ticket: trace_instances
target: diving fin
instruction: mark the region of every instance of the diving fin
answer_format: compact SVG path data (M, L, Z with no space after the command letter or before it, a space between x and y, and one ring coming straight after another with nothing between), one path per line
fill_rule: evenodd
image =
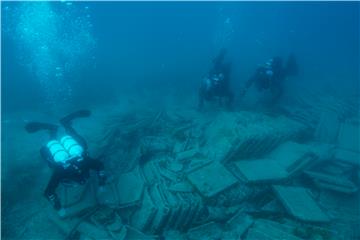
M34 133L41 130L51 130L49 131L57 130L58 126L57 126L53 124L44 123L36 122L30 122L25 125L25 130L29 133Z
M89 110L81 110L74 112L66 116L60 120L60 123L65 126L71 124L71 121L76 118L80 118L89 117L91 115L91 111Z

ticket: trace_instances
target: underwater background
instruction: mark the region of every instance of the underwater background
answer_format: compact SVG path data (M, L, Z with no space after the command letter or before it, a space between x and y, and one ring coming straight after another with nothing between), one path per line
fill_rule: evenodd
M144 112L150 110L166 109L170 111L195 111L198 103L198 91L201 80L208 71L214 58L222 48L227 48L227 58L232 62L231 88L235 95L235 114L245 111L257 112L251 102L238 97L243 86L259 65L275 55L285 58L291 54L295 54L299 67L299 75L286 81L285 97L278 103L289 111L265 112L271 116L288 113L299 95L326 96L328 107L337 107L337 100L349 103L341 116L359 121L359 2L78 2L63 1L59 2L1 2L1 71L2 87L1 93L2 111L2 238L7 239L62 239L61 234L50 227L43 229L42 224L33 222L34 217L41 221L53 209L48 209L42 192L46 185L51 172L40 158L39 151L46 134L30 135L24 131L24 125L32 120L53 122L72 111L85 108L93 111L93 116L76 127L88 140L94 154L100 154L104 148L98 146L106 130L110 131L111 127L107 126L109 116L130 111ZM359 132L357 127L350 137L358 140ZM318 122L306 124L315 132ZM359 175L359 164L354 164L352 171ZM209 121L215 117L212 113L204 117ZM357 204L354 213L359 217ZM225 111L217 109L209 112ZM191 115L193 119L199 115ZM187 239L197 239L193 236Z

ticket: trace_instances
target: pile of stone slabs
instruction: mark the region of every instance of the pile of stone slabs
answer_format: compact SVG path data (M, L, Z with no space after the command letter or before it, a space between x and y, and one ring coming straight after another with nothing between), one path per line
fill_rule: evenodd
M253 160L239 161L234 164L238 171L234 172L238 178L239 176L240 180L242 180L250 183L274 181L278 181L286 178L288 175L287 171L274 160L270 159L260 159L258 160Z
M289 214L302 221L307 222L326 222L330 221L329 217L325 214L315 201L308 190L308 189L300 187L278 186L273 186L273 189L279 200L285 208Z
M195 186L195 188L199 191L201 195L207 198L213 197L237 183L237 179L219 162L214 162L194 171L188 173L187 177L191 184Z

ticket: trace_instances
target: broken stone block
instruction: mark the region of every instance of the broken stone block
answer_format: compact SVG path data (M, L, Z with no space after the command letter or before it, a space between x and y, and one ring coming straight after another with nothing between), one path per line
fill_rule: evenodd
M255 221L250 216L241 211L240 211L227 221L225 226L226 230L225 234L224 239L241 239L242 236L253 223Z
M219 199L220 200L218 204L219 204L221 200L223 206L232 206L237 205L241 203L251 197L254 191L254 187L247 184L243 182L240 182L231 187L227 190L220 194L223 195L223 200Z
M274 181L278 181L284 179L288 176L288 172L274 160L266 159L261 159L259 160L239 161L234 163L234 164L238 170L238 174L236 174L241 180L252 183L255 182Z
M192 158L200 151L196 148L195 148L185 151L180 152L176 154L176 159L177 161L181 161L191 158Z
M117 190L119 198L119 205L122 206L127 206L139 204L143 195L144 189L144 182L140 174L139 169L140 168L135 168L134 170L128 173L123 174L119 175L117 182Z
M344 176L339 176L327 174L322 172L318 172L307 170L306 169L305 174L311 178L315 184L316 185L320 188L322 188L340 192L347 193L354 193L358 191L358 187L350 180Z
M83 185L73 182L69 184L60 184L58 191L60 200L62 203L62 205L66 212L65 218L73 216L79 213L88 208L93 207L97 205L96 194L96 185L94 180L95 179L91 178Z
M343 123L342 123L340 128L339 135L337 141L339 148L341 148L352 151L356 152L360 152L360 142L359 140L360 136L360 132L359 123L356 121L351 121L349 120Z
M159 188L160 189L164 200L164 204L171 210L169 214L169 216L166 223L165 224L164 229L175 229L175 224L178 218L181 214L182 208L182 206L177 196L169 191L165 190L163 185L160 185Z
M118 207L119 201L119 196L117 187L115 183L114 182L110 182L100 188L98 187L96 196L97 200L97 202L101 205L105 205L114 207Z
M173 184L168 187L168 190L174 192L194 192L195 190L193 186L185 179L184 181L176 183Z
M159 185L154 185L156 186L151 187L149 192L152 199L152 200L156 205L157 210L155 215L151 222L149 230L152 233L157 233L161 231L164 226L167 222L171 214L171 210L166 203L163 198L161 193L160 192Z
M151 235L147 235L140 231L130 226L126 226L125 229L126 229L125 236L124 238L119 238L119 240L135 240L139 239L144 240L156 240L160 238L157 236ZM117 239L116 237L115 239Z
M105 229L97 227L96 225L89 223L85 221L82 221L77 228L78 231L82 234L86 236L91 239L111 239L111 237Z
M301 239L297 237L292 234L292 228L283 224L282 224L272 221L262 219L258 219L255 223L248 231L245 238L243 239L250 240L277 240L281 239L292 240L299 240Z
M144 192L143 201L141 207L135 212L131 219L131 226L132 226L141 231L145 231L146 229L150 227L151 223L154 218L156 214L157 210L156 204L154 204L147 189L146 188Z
M149 185L159 182L161 178L161 175L160 170L156 162L157 161L148 161L150 162L146 162L141 169L142 170L142 174L145 180Z
M142 139L141 145L143 150L141 151L145 152L149 152L153 154L155 153L166 152L171 152L171 151L173 147L171 143L170 139L169 139L165 137L146 137Z
M336 148L335 151L334 155L334 159L345 162L350 163L356 166L360 167L360 152L357 152L340 148Z
M164 232L163 236L164 238L164 240L175 240L173 239L180 240L186 240L186 236L182 232L173 230L169 230L169 231Z
M289 175L300 171L306 167L315 160L316 156L308 145L301 144L294 142L289 141L280 145L280 146L270 153L269 158L273 159L289 173Z
M210 222L200 226L190 229L187 234L187 238L190 240L214 240L221 239L222 233L222 231L219 225L214 222Z
M228 188L237 183L237 179L219 162L214 162L212 163L192 172L188 173L187 176L188 179L204 197L208 197L209 198L214 196L218 194Z
M314 200L310 194L308 189L300 187L275 186L273 187L274 191L277 197L282 204L288 212L290 214L296 218L303 221L308 222L326 222L330 221L329 217L326 215Z

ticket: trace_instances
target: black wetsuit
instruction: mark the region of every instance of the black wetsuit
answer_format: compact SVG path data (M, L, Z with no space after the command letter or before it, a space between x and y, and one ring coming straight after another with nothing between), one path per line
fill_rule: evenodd
M277 71L271 70L272 74L268 74L269 69L268 69L264 67L259 67L255 72L255 73L246 83L246 88L252 87L250 86L254 84L258 91L269 90L271 91L275 98L279 98L282 95L283 91L283 83L286 77L285 71L279 70L281 71Z
M257 68L253 76L247 81L245 85L245 89L249 89L253 84L258 91L268 90L272 93L273 102L275 102L283 95L284 83L285 79L290 76L296 76L298 73L298 69L294 54L291 54L288 59L284 68L281 57L274 57L271 64L269 64Z
M82 184L84 184L89 177L89 170L96 170L99 178L99 184L102 185L105 183L104 165L100 160L89 157L87 149L87 144L85 140L74 130L70 124L66 124L64 127L67 134L74 138L84 149L83 158L81 161L73 160L69 166L65 168L60 164L55 163L49 150L46 146L43 146L40 151L43 158L48 162L50 166L53 170L53 173L47 186L44 193L46 198L50 201L57 210L61 208L60 200L56 194L56 190L59 184L63 182L76 182ZM57 132L57 130L50 131L50 139L52 140L56 139Z
M234 97L233 93L230 88L230 84L231 64L229 63L224 63L224 59L226 52L225 50L222 50L218 56L213 60L213 66L209 72L208 76L203 79L199 91L199 103L198 108L201 110L203 107L205 101L212 101L216 97L220 98L220 100L224 98L226 99L226 107L231 108L233 103ZM219 76L221 73L223 77L222 80L216 82L213 79L214 76Z
M227 81L225 79L220 81L221 82L217 83L209 76L210 77L205 78L201 84L201 86L199 92L199 109L202 109L205 101L213 101L217 96L221 101L222 97L226 99L226 107L230 108L232 107L233 99L234 99L233 94L228 85L225 81Z

